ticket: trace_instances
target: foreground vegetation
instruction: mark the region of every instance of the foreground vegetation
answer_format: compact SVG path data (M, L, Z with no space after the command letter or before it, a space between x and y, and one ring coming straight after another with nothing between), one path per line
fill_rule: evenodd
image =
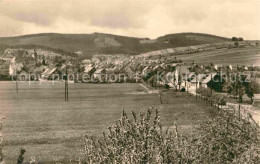
M126 113L124 111L120 120L113 126L109 128L109 134L107 135L104 133L102 138L97 138L86 136L85 149L85 163L120 163L124 162L129 163L233 163L260 163L260 158L259 129L251 124L247 121L242 119L231 113L221 111L217 112L216 117L210 118L201 125L196 136L186 137L179 132L176 123L171 129L163 129L160 122L160 118L157 109L154 116L152 114L153 109L149 109L146 113L137 114L133 112L133 119L129 119Z

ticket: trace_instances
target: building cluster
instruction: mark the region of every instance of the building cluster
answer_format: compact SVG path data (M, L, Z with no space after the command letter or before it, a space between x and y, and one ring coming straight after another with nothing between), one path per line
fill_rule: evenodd
M63 56L54 52L38 49L7 49L4 53L4 57L0 58L0 68L1 66L0 76L1 80L10 80L10 76L23 75L23 80L28 80L29 78L29 74L40 75L44 72L51 69L51 70L59 65L61 66L65 64L75 60L76 59L70 56ZM37 77L37 79L38 79L42 76ZM36 78L36 77L32 77L32 78Z
M95 55L90 59L81 60L68 56L64 56L52 52L39 49L34 50L14 49L7 49L4 54L4 58L0 60L4 63L8 63L8 68L4 69L3 68L5 76L10 78L10 76L15 75L17 80L64 80L64 77L70 79L67 75L73 75L71 80L75 82L137 82L144 81L152 85L167 85L171 87L183 87L187 89L195 85L200 85L206 87L211 83L211 78L219 78L221 71L221 78L226 77L233 72L244 72L253 77L259 77L260 68L256 66L226 65L214 65L213 63L206 65L201 65L193 63L184 63L176 57L180 54L191 53L216 49L231 48L237 46L241 47L246 46L259 46L258 42L250 41L242 41L235 45L236 42L226 42L184 47L172 48L149 52L134 56L120 54L116 55Z
M175 88L188 90L189 89L194 89L200 87L200 86L205 88L210 87L217 91L221 91L224 83L232 80L232 76L236 74L240 74L244 76L249 80L255 80L260 84L260 66L250 66L228 65L216 65L212 64L205 65L201 65L193 63L189 64L181 63L176 64L172 64L170 69L159 69L160 72L156 71L157 66L148 70L149 75L146 79L147 83L152 86L163 85L167 85Z

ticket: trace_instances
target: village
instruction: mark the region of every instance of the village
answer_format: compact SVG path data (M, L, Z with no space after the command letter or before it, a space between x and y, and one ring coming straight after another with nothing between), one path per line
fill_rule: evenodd
M181 118L187 117L183 114L183 107L178 106L175 100L188 101L194 107L187 106L184 110L190 110L194 108L196 112L202 112L201 109L210 108L231 112L240 118L246 119L255 126L259 127L259 119L260 113L258 109L260 97L260 65L238 64L217 64L210 62L201 64L198 60L192 60L192 62L186 62L182 60L182 55L186 54L196 54L202 52L212 53L216 50L223 50L241 48L254 48L259 47L259 43L251 41L241 41L239 42L230 42L209 44L194 46L175 48L171 48L148 52L137 55L115 54L117 55L105 54L94 54L92 58L79 60L77 57L65 55L42 49L6 49L1 56L0 61L0 80L8 82L10 91L14 94L15 88L12 82L16 82L16 90L17 94L13 97L19 97L20 92L25 95L30 90L35 97L40 96L40 98L33 100L40 104L42 100L46 101L63 92L63 83L65 83L65 88L71 88L65 91L65 102L88 101L92 94L87 97L77 97L75 94L75 89L80 86L84 94L93 89L90 93L98 91L98 97L102 97L101 94L107 95L102 90L109 90L109 94L117 93L138 96L145 95L144 104L155 102L161 109L168 108L181 109ZM3 141L1 131L0 134L0 157L2 157ZM57 116L65 107L61 105L57 110ZM131 97L126 97L125 102L131 103ZM54 101L60 101L60 97L54 97ZM126 94L121 92L125 89L127 89L130 87ZM49 98L42 97L49 92ZM153 97L152 102L146 97ZM75 104L77 108L83 104ZM54 88L52 92L47 88ZM2 127L2 123L0 121L0 131ZM32 95L27 95L30 100ZM21 148L22 157L24 152ZM108 111L113 110L111 106ZM169 113L173 114L175 112L169 111ZM84 91L85 87L89 89ZM87 105L92 104L88 102Z
M232 74L243 74L247 80L252 80L259 84L260 82L260 65L226 65L210 63L206 64L197 64L194 60L190 63L186 63L181 60L181 54L195 54L202 51L213 51L216 49L223 49L241 47L258 47L260 43L252 41L231 42L208 44L196 46L185 47L166 49L144 53L136 56L126 55L122 54L114 55L96 54L90 59L79 60L74 57L61 55L54 52L38 49L6 49L0 60L1 67L0 80L37 81L63 81L65 76L73 83L113 83L132 82L145 83L153 87L160 86L164 86L180 90L193 90L200 87L206 88L210 86L216 91L221 92L223 85L231 79ZM211 83L213 78L215 83ZM219 79L216 83L214 79Z

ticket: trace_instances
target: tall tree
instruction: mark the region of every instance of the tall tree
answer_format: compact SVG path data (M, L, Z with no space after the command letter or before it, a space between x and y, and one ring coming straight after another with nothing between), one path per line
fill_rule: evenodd
M260 84L255 81L257 80L253 80L249 82L246 84L246 92L247 96L251 99L251 103L255 102L254 101L254 94L260 93Z
M243 98L242 98L245 93L246 85L246 77L240 74L235 73L237 74L233 75L231 75L231 77L230 81L226 82L224 85L223 90L227 92L229 94L234 96L239 99L239 102L242 102L243 100Z

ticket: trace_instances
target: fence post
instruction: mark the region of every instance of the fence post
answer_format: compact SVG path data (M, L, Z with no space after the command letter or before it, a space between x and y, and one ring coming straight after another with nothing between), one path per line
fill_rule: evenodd
M241 106L239 103L238 115L239 113L239 121L241 118L240 112L241 108L240 110Z
M196 95L196 100L197 98L197 75L196 78L196 91L195 89Z

